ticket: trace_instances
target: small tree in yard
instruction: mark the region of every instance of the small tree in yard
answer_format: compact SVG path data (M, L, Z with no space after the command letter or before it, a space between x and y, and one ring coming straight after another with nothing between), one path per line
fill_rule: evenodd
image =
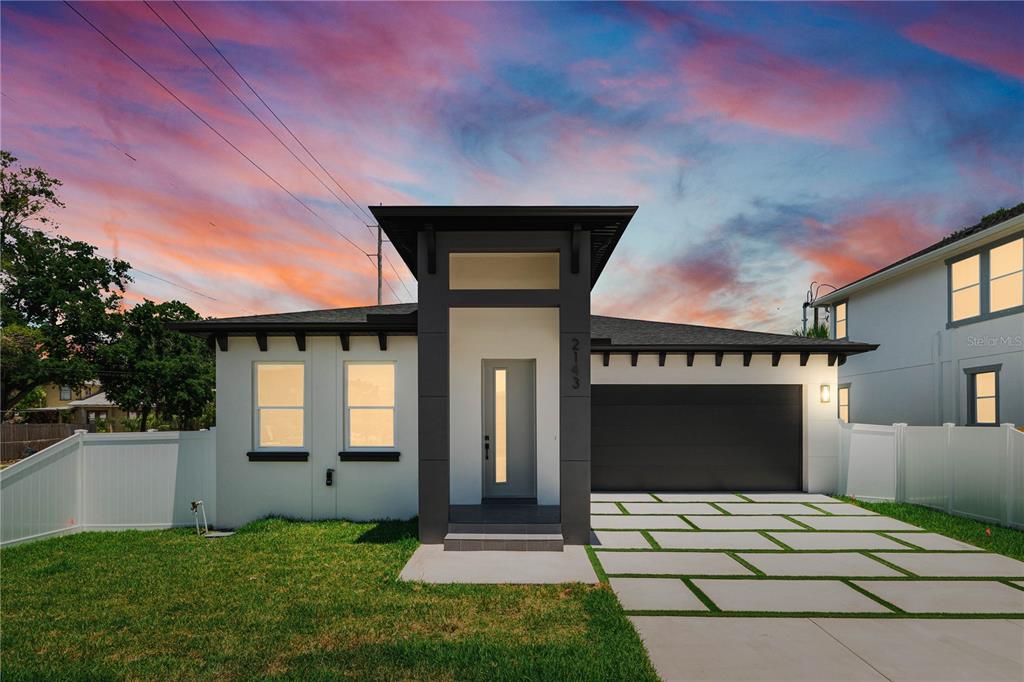
M209 419L213 393L215 369L213 352L202 340L166 328L168 322L202 319L195 311L184 303L177 301L158 303L147 300L122 314L118 339L100 349L100 378L109 399L124 410L136 412L140 415L139 430L145 431L150 417L154 411L165 417L174 416L180 428L195 429Z
M95 247L87 243L44 233L40 228L57 229L56 223L45 213L50 209L64 207L55 193L61 182L40 169L19 167L16 158L6 151L0 151L0 181L2 212L0 231L0 286L3 290L0 305L0 358L4 366L0 378L0 408L6 413L38 387L50 383L78 387L96 376L95 349L111 338L116 329L116 315L126 284L130 282L128 262L97 256Z

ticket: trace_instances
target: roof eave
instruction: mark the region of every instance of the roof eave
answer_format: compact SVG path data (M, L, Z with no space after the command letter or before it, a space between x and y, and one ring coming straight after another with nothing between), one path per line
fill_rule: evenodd
M830 305L839 302L853 294L899 276L919 267L937 261L941 261L958 252L972 247L1024 227L1024 213L985 229L900 264L883 269L818 298L813 305L817 307Z
M714 352L799 353L826 354L830 353L852 355L876 350L880 345L865 343L832 344L712 344L703 343L699 344L592 344L591 352Z

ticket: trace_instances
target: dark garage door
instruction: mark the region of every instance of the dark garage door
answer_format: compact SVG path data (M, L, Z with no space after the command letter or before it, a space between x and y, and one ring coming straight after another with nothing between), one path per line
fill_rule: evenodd
M732 490L769 491L801 490L802 484L802 387L798 385L592 385L592 489L599 491L650 490L679 491Z

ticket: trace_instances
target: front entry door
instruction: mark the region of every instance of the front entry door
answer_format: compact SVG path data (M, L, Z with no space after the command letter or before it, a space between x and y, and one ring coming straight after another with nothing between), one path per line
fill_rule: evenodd
M483 365L483 414L484 498L534 498L536 494L536 479L535 382L536 360L484 360Z

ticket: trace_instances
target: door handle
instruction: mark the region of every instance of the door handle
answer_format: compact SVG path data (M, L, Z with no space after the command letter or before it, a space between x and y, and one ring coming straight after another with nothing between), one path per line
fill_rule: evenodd
M490 458L489 457L490 437L487 435L485 435L484 438L485 460Z

